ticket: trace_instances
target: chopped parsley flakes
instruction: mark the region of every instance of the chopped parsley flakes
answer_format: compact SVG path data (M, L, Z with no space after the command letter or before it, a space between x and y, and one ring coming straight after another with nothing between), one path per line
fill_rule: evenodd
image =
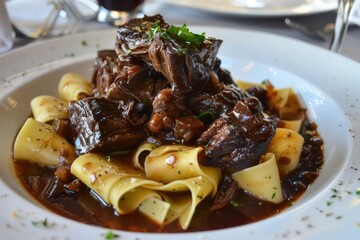
M47 218L42 219L44 220L35 221L31 221L32 225L35 226L46 227L48 226L48 222Z
M198 45L202 44L205 40L205 33L199 34L197 34L190 32L188 27L184 24L180 27L172 25L170 25L170 26L167 30L168 33L174 36L176 36L183 40L192 44Z
M116 234L111 231L109 231L105 236L105 240L113 240L119 238L119 235Z

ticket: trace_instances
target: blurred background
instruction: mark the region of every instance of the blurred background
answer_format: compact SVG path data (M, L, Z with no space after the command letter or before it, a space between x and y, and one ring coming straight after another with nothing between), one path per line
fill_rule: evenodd
M69 34L73 34L107 28L113 28L132 17L140 17L144 15L161 14L170 23L179 25L185 23L189 25L199 25L260 31L284 36L307 42L323 48L329 48L333 35L338 4L338 0L210 0L199 0L195 1L187 0L135 0L131 1L117 0L32 0L6 0L5 4L12 24L16 31L13 48L19 47L34 41L34 37L28 36L40 30L46 21L50 22L48 29L43 36L37 38L44 39ZM360 54L352 48L359 45L360 39L360 13L356 8L349 21L349 30L339 53L360 62Z

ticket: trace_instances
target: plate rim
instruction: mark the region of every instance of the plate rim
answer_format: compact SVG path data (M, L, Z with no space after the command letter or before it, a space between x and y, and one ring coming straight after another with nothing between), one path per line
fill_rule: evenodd
M312 8L310 3L308 5L309 9L305 11L295 11L296 9L292 8L270 9L260 8L256 8L236 7L230 8L230 6L227 8L222 7L218 8L212 7L211 5L201 4L194 4L194 1L190 0L154 0L156 1L174 6L178 6L216 14L220 14L233 16L254 17L272 18L273 17L291 17L311 15L317 14L324 13L336 10L337 6L336 1L332 2L320 9ZM207 0L200 0L205 1Z

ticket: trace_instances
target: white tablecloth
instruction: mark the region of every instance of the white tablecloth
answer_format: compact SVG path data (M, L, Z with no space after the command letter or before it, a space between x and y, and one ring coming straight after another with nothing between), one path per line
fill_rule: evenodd
M184 7L175 6L161 3L155 0L147 0L143 9L144 13L148 15L153 15L158 13L164 16L167 21L173 24L181 24L214 26L228 28L243 29L266 32L280 35L308 42L310 44L316 45L323 48L328 48L331 40L331 34L329 34L326 41L322 41L311 39L303 34L288 28L284 21L284 17L268 18L262 18L235 16L231 16L222 14L216 14L192 9ZM356 61L360 62L360 26L349 30L340 54L348 57ZM293 18L297 21L315 27L320 27L335 20L335 11L330 12ZM39 18L41 10L34 14L34 11L28 11L29 8L24 8L27 10L22 12L20 10L9 12L13 20L20 17L28 23L30 18ZM77 32L92 31L101 28L109 28L110 26L93 22L90 23L80 24L76 30ZM18 40L15 43L15 47L23 46L24 41ZM47 1L45 0L26 0L33 4L38 1ZM27 1L25 0L10 0L13 1ZM356 20L360 23L360 17ZM61 26L61 18L60 23Z

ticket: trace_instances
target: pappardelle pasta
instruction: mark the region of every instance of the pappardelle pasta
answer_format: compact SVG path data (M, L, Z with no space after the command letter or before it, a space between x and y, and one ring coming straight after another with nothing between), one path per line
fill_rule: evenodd
M279 212L295 201L316 178L322 165L323 143L316 130L316 125L310 122L293 89L289 88L277 89L267 80L257 84L240 81L233 81L228 72L220 68L220 60L216 58L216 50L220 44L218 39L206 37L200 42L192 42L204 36L191 33L185 26L179 27L169 25L158 16L132 20L118 29L116 50L100 51L95 63L95 69L92 82L75 73L67 73L59 80L58 96L36 96L31 102L32 117L28 118L16 137L14 147L14 166L20 180L28 191L48 208L60 214L83 222L112 228L132 231L161 232L199 231L237 226L259 220ZM158 45L168 48L172 43L171 60L163 55L166 67L159 63ZM181 71L188 71L186 76L178 77L183 62L189 59L204 67L200 70L188 66ZM133 32L145 31L147 38L137 46L131 45ZM205 51L208 59L199 59ZM187 32L186 36L178 32L175 36L174 31ZM179 49L172 53L174 47Z

